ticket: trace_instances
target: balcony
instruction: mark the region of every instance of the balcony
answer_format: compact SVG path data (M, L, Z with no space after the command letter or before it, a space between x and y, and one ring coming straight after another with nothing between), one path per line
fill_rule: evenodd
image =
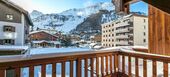
M9 70L13 70L14 76L11 77L21 77L22 73L21 69L27 67L29 68L29 77L34 77L35 71L35 66L40 66L41 68L41 77L45 77L46 75L47 64L51 64L52 66L52 70L51 68L52 73L52 77L56 77L57 72L56 69L61 69L61 77L66 77L66 69L69 69L69 77L83 77L81 76L88 77L133 77L133 76L137 77L141 76L146 77L157 77L158 72L156 71L161 69L159 69L155 68L159 65L157 65L158 61L163 63L162 69L163 68L162 72L163 72L162 76L167 77L168 77L168 64L170 61L170 57L159 55L152 54L140 52L136 52L132 51L133 52L127 52L121 49L117 49L118 50L93 51L91 52L76 52L72 53L54 54L32 55L25 57L21 56L7 57L9 58L5 57L0 58L0 76L3 77L7 76L6 73ZM56 67L57 62L58 63L62 64L60 68ZM70 66L66 66L66 62L68 62ZM148 68L147 65L151 65ZM121 75L125 75L126 76L121 76Z
M2 36L1 34L0 37L1 35L3 39L16 39L17 37L17 33L15 32L4 32Z

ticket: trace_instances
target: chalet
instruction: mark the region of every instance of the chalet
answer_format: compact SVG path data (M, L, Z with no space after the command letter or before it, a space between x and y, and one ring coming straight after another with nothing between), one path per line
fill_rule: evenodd
M50 32L43 30L39 30L41 31L36 31L30 32L29 36L33 47L58 47L56 48L60 47L60 42L58 41L60 41L59 37L49 33Z
M26 11L20 7L11 2L7 0L0 0L0 45L13 45L22 46L27 44L29 39L28 40L29 28L34 25L33 24L27 11Z

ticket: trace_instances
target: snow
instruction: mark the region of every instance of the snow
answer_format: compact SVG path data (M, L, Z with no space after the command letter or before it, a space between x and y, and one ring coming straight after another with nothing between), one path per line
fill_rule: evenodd
M43 40L41 41L31 41L34 43L41 43L45 42L48 43L61 44L59 41L49 41Z
M19 46L7 45L0 45L0 50L25 50L29 49L29 46Z
M30 54L41 54L54 53L59 53L72 52L86 51L89 51L93 49L85 48L75 48L71 47L69 48L34 48L30 50Z

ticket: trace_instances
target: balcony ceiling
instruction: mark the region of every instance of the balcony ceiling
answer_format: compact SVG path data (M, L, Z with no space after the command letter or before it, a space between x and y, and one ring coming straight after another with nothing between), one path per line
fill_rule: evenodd
M159 8L157 9L161 9L161 10L166 12L170 14L170 3L169 5L170 1L170 0L141 0L147 3L152 5L153 6ZM126 3L133 1L137 1L135 0L124 0L125 4Z

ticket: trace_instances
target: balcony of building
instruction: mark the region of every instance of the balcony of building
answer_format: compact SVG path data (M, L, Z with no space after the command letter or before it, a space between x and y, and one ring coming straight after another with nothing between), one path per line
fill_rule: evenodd
M30 55L25 57L21 56L5 57L0 58L0 76L3 77L22 77L22 69L24 68L28 68L28 76L30 77L34 77L35 75L35 70L36 66L37 66L41 67L40 76L42 77L46 77L46 71L48 63L52 66L50 71L52 71L51 74L52 77L56 77L59 71L61 75L61 77L159 77L157 76L162 77L162 76L166 77L170 76L168 73L169 68L168 67L168 63L170 62L170 58L167 56L152 54L140 52L136 52L132 50L130 52L123 49L115 49L113 50L107 50L86 52L77 52L58 54L52 54L34 55ZM57 67L56 64L61 64L60 68ZM66 70L67 72L70 71L66 75ZM67 66L66 62L67 63L69 64ZM163 69L158 69L161 68Z

